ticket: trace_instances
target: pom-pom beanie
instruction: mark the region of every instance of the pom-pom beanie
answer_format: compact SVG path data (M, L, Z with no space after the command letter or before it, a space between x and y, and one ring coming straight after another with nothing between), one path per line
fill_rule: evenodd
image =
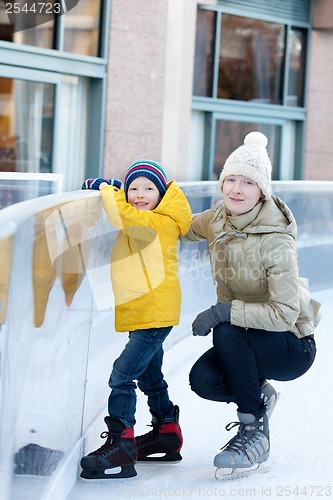
M260 188L266 200L270 199L272 193L271 188L271 178L272 166L266 148L268 141L267 137L260 132L254 131L245 136L244 144L238 148L227 158L220 176L219 183L220 188L222 189L223 182L226 177L232 175L241 175L249 178L256 182Z
M146 177L154 183L158 189L162 199L167 189L167 179L166 174L162 166L157 162L151 160L145 159L140 159L133 163L128 169L125 175L124 182L124 189L127 200L127 195L129 186L134 179L141 176Z

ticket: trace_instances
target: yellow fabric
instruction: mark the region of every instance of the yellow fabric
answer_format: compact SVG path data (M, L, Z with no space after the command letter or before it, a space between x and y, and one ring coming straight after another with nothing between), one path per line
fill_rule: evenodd
M181 300L181 293L178 275L178 236L187 232L191 224L192 214L188 201L178 185L174 181L169 184L166 193L157 207L153 210L146 211L138 210L127 203L123 190L118 190L112 186L105 186L101 191L102 203L109 220L113 226L120 230L111 257L111 277L115 301L115 331L128 331L156 327L173 326L179 323Z
M42 212L36 215L35 224L35 236L33 256L34 319L35 326L40 327L44 321L49 296L57 276L60 277L65 296L65 304L69 307L84 278L86 263L89 256L89 241L90 237L89 228L95 227L102 208L98 197L76 200Z
M10 277L12 256L12 250L13 244L12 237L8 237L0 241L0 324L5 324L6 320L6 316L8 303L8 298Z
M34 323L36 327L40 327L44 321L46 309L50 292L52 290L56 277L56 272L51 261L49 251L49 246L45 229L45 221L53 210L52 208L50 210L42 212L36 215L35 224L35 237L33 253L33 279L34 301Z

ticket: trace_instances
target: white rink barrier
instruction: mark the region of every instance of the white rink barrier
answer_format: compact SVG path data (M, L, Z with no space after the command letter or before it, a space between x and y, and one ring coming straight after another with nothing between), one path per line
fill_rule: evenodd
M65 500L76 482L79 472L79 460L84 450L84 444L92 431L97 434L94 423L104 410L109 392L107 384L113 362L127 339L126 334L115 333L113 325L113 298L109 276L110 254L117 232L109 223L102 209L99 192L76 191L71 193L53 194L15 204L0 211L0 496L2 500L24 499ZM272 192L288 203L295 215L298 225L298 241L300 274L309 278L313 291L333 288L333 269L331 265L333 246L333 182L275 181ZM191 333L191 325L196 313L215 302L215 292L210 270L207 247L205 243L179 243L179 270L183 295L181 322L171 333L165 344L166 349ZM220 198L216 182L180 183L191 204L194 213L208 208Z

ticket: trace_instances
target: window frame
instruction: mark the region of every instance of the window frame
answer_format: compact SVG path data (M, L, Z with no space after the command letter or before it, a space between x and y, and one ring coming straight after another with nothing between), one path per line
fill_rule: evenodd
M303 179L304 149L307 110L306 105L306 99L308 83L309 54L310 50L310 22L290 20L278 15L274 18L269 14L255 12L245 9L241 10L231 6L219 4L213 6L199 4L197 8L216 12L215 29L215 37L212 74L212 97L207 97L192 95L192 110L205 112L206 118L205 143L203 157L203 179L209 180L213 171L215 130L217 119L245 122L251 121L274 124L281 127L280 160L277 170L283 178ZM221 19L224 13L244 17L283 24L286 28L286 41L284 67L283 95L282 104L255 103L246 101L224 99L217 97L219 57L221 30ZM305 30L304 61L303 106L286 106L289 83L288 79L289 57L290 49L289 45L290 39L290 32L293 28ZM288 135L291 123L294 123L295 137L295 148L294 161L288 170L282 165L286 158L283 145L288 144Z
M110 19L111 0L101 0L99 44L100 57L87 56L63 51L58 49L47 49L0 40L0 68L2 77L35 81L55 84L55 101L52 162L54 172L59 172L56 159L56 151L59 146L57 129L58 119L58 101L61 90L61 75L70 75L89 78L88 110L90 118L87 133L86 150L85 175L91 175L96 176L101 175L103 168L103 158L106 88L108 53L108 43ZM60 25L64 23L59 16ZM60 40L55 43L59 48ZM94 130L94 134L89 133L89 130Z

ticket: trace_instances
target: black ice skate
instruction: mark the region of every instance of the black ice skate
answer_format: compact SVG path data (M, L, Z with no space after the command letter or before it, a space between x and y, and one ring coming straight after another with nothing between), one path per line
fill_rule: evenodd
M179 425L179 406L174 406L174 421L170 423L162 423L161 419L156 415L152 413L152 431L140 436L136 437L136 441L138 452L138 461L174 462L178 462L182 460L180 452L183 443L183 439L181 429Z
M97 450L90 453L86 456L82 457L81 462L82 471L80 476L84 479L109 479L133 477L137 475L134 465L137 458L137 451L134 436L134 428L126 428L121 421L113 417L106 417L104 419L109 431L102 432L101 437L107 439L105 443ZM113 469L118 469L122 469L118 472L113 471Z

